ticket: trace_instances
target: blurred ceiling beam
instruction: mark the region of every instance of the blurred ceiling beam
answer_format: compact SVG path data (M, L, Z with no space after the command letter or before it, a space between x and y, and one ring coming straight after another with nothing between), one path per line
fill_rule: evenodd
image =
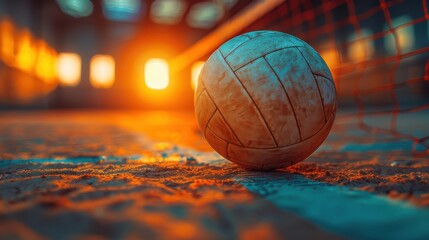
M257 20L285 1L286 0L267 0L263 1L256 1L249 5L229 20L214 30L206 36L197 42L185 51L173 59L171 64L173 72L179 71L205 56L209 54L227 40L239 33L244 29Z

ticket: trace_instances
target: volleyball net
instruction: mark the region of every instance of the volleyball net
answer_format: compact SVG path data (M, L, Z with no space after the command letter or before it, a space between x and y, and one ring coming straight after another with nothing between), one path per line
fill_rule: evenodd
M322 56L330 67L336 83L339 105L342 110L339 116L353 118L361 130L372 133L388 134L399 140L412 140L412 151L414 155L420 156L429 154L429 134L428 130L429 118L429 12L427 0L388 1L346 0L325 1L317 0L304 0L302 1L285 1L246 28L243 32L265 29L281 31L294 35L304 40L314 47Z

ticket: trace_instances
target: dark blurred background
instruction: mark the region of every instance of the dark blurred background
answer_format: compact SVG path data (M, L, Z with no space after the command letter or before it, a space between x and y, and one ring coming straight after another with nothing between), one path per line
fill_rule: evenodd
M147 109L193 109L193 88L191 83L206 59L219 44L212 39L223 39L219 36L231 37L248 31L268 29L286 32L302 38L320 52L334 74L341 108L350 107L359 111L395 111L427 109L429 98L429 23L428 4L426 0L388 1L358 0L312 1L200 0L0 0L0 109L102 108ZM227 36L221 30L232 26L234 30ZM177 62L181 62L180 67L174 67ZM207 40L211 33L212 40ZM197 45L205 40L205 44Z
M148 1L144 0L22 0L16 1L0 0L0 7L2 56L0 63L0 108L68 108L72 107L147 108L192 108L193 89L191 87L191 65L175 73L169 72L169 85L164 89L151 89L145 82L145 63L152 58L164 59L168 63L172 58L191 46L217 26L251 2L246 0L197 1L163 0ZM91 58L101 55L106 58L101 58L99 78L97 84L97 76L90 78Z

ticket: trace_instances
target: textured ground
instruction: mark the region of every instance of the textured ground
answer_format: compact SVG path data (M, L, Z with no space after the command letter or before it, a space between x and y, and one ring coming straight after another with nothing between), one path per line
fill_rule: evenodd
M31 239L56 238L141 238L154 239L158 238L209 239L224 238L228 239L297 238L301 239L328 238L340 238L346 236L295 212L282 209L261 192L253 191L238 179L252 180L270 173L248 171L226 161L210 149L199 132L192 113L152 112L131 112L123 113L82 111L82 112L2 112L0 118L0 238L14 237ZM326 143L305 162L276 172L274 179L298 174L310 180L344 186L407 202L427 212L429 204L429 160L425 157L412 157L409 151L409 144L383 135L368 135L355 128L351 121L339 119ZM318 196L312 196L316 202Z

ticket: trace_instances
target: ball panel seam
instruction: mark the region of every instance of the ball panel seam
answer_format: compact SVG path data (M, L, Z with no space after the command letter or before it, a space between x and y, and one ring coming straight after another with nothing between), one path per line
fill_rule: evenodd
M300 144L310 139L322 131L326 126L326 123L325 125L315 133L306 139L303 140L303 141L289 145L276 147L262 148L252 147L242 146L231 143L229 144L239 147L249 149L258 149L263 150L276 149L280 148L293 146L299 144ZM331 114L331 115L328 122L332 120L330 119L333 118L334 118L332 121L333 123L335 119L335 111L334 110Z
M194 103L195 107L198 103L198 101L199 101L201 96L206 90L204 87L203 89L199 94L197 97L196 95L195 104Z
M303 141L303 142L280 148L267 149L272 151L263 156L263 158L269 156L273 157L279 154L282 155L289 151L293 151L302 146L307 149L305 150L307 151L295 153L295 159L287 159L286 158L287 162L283 161L284 159L274 158L278 161L269 161L268 163L266 158L263 164L256 161L244 161L243 157L237 159L233 155L242 154L248 155L250 160L253 158L255 160L254 155L258 156L261 152L258 152L258 150L268 150L266 149L259 149L237 146L233 144L228 149L228 154L231 158L230 160L238 163L256 167L262 164L270 168L276 168L279 166L285 166L282 164L290 165L294 164L303 160L309 157L314 152L315 148L317 149L326 139L332 126L335 119L334 113L333 115L332 113L329 122L317 133L319 134L320 132L325 133L321 136L314 136Z
M237 48L243 44L251 39L250 37L242 35L241 35L234 37L229 40L218 48L218 51L223 53L224 54L228 55L232 52ZM237 41L238 41L238 43L234 43ZM231 45L233 46L230 46Z
M211 100L215 106L217 110L225 121L228 126L231 130L234 135L242 147L243 146L244 146L242 142L238 136L235 132L233 128L230 125L227 120L222 113L219 108L213 100L212 96L210 94L205 86L204 82L202 80L201 82L204 88L205 89L208 96Z
M228 53L224 56L229 56L231 54L237 49L244 44L252 39L253 38L251 38L247 36L244 36L249 38L249 39L239 44L233 49ZM223 53L222 52L222 50L221 52L219 47L219 52Z
M243 45L254 39L268 35L273 34L275 33L268 33L266 34L258 35L254 37L253 38L245 34L241 35L242 36L248 37L249 38L248 40L241 43L232 50L227 54L223 57L226 58L230 55L232 54Z
M327 79L329 79L333 84L333 80L325 75L315 72L313 72L314 75L326 78Z
M207 91L204 91L199 99L198 104L197 102L195 106L197 117L197 121L199 126L201 130L205 129L208 123L208 119L212 117L212 115L208 118L208 114L205 113L213 114L217 111L217 107L212 100L212 99L209 98L208 93ZM199 111L200 108L204 109L204 111Z
M277 49L274 50L259 56L257 58L253 58L247 62L242 65L239 65L234 68L231 67L231 68L234 72L247 65L251 63L257 59L279 51L290 48L296 48L296 46L286 46L288 47L284 47ZM226 60L225 61L228 63Z
M235 72L236 74L251 95L272 132L278 146L292 144L301 141L296 119L293 113L292 106L275 75L264 58L260 58L245 67Z
M297 118L294 107L290 99L289 95L286 90L285 87L280 79L278 75L275 71L271 65L263 55L263 58L270 68L271 70L274 74L282 87L283 90L290 104L292 111L294 115L295 120L297 129L298 129L300 139L300 143L302 140L302 136L300 126L299 126Z
M229 143L218 137L210 128L206 128L204 135L212 148L222 156L228 159L229 159L228 153L227 152ZM224 152L220 147L219 149L220 145L225 145L224 150L226 151ZM207 134L207 133L211 134L211 137L212 141L210 141L208 140L209 138Z
M206 129L210 129L214 135L218 137L220 139L228 143L230 143L234 145L239 146L239 145L229 142L230 141L222 137L211 128L207 125ZM243 147L245 146L240 146Z
M299 51L295 48L288 48L266 56L267 60L276 72L284 86L290 98L291 102L294 107L299 126L301 130L302 140L306 139L322 128L325 123L325 114L321 105L320 95L314 80L314 76Z
M309 56L312 60L316 61L310 66L313 73L316 74L321 75L329 79L334 83L333 78L331 73L329 67L324 60L315 49L308 45L309 46L297 46L301 51L301 49L308 53L305 58L310 61Z
M273 34L263 35L255 41L249 41L236 50L234 54L231 54L225 59L229 64L233 70L235 70L245 64L266 54L270 52L275 51L282 48L287 48L300 46L304 46L304 44L295 41L291 41L290 37L285 34L278 32L274 32ZM243 54L247 54L245 58L243 58Z
M315 77L314 78L314 74L311 68L310 64L307 59L299 48L298 47L296 48L300 53L301 55L304 59L312 73L313 78L318 90L319 95L321 103L323 110L324 117L325 121L325 123L327 122L327 118L325 110L325 107L323 101L322 94L321 94L319 85Z
M272 147L276 146L269 131L260 118L258 111L250 98L246 93L239 81L237 81L231 69L224 60L219 51L215 51L209 59L209 64L213 65L205 78L202 79L206 89L222 114L236 134L241 142L244 146L267 147Z
M236 144L240 144L240 143L236 137L232 130L226 123L225 119L220 114L219 109L217 109L218 114L214 113L212 117L208 120L207 127L211 129L218 137L226 141L227 142L235 143Z
M250 94L248 90L238 77L236 73L228 63L222 53L220 53L220 54L224 60L227 66L230 68L234 75L236 80L239 82L247 94L250 98L253 103L253 104L257 110L258 113L261 121L261 118L265 126L268 130L276 146L278 147L278 144L274 136L272 131L269 126L266 120L258 106L253 98Z
M213 113L208 120L206 125L204 129L204 132L206 132L206 131L209 126L209 124L211 120L215 114L218 110L217 107L216 109Z
M326 116L329 116L329 114L332 110L334 104L336 100L336 97L335 84L331 81L327 77L318 75L314 75L319 85L323 91L321 91L321 93L323 104L325 108Z
M260 30L262 31L258 31L248 32L241 35L251 38L249 39L252 39L263 36L271 34L276 34L278 35L279 33L283 34L283 33L275 31L268 30L270 31L264 30ZM253 38L252 36L253 34Z

